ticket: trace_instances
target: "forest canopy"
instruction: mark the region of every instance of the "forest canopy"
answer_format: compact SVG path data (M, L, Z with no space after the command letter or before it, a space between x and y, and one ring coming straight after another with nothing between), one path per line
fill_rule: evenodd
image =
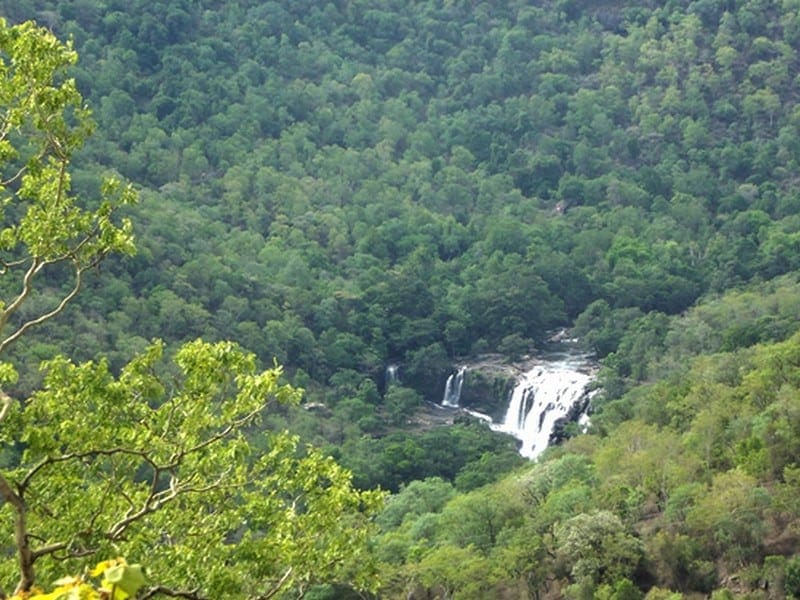
M342 580L362 590L376 586L374 570L365 549L370 516L381 504L382 494L353 489L351 473L312 447L300 451L297 438L284 431L256 433L256 427L271 403L297 404L301 391L281 382L280 366L259 373L254 356L230 342L209 343L198 340L184 344L173 356L174 368L161 367L163 344L156 341L114 376L104 358L77 364L61 356L42 362L43 387L24 399L0 393L0 435L6 456L0 471L2 534L9 543L0 562L0 580L15 583L15 600L82 598L122 600L136 596L267 598L289 589L300 594L313 582ZM70 161L90 132L89 114L73 81L63 73L77 58L71 47L31 21L12 27L0 18L0 96L3 102L0 135L4 227L0 233L3 290L18 289L0 309L0 352L62 314L81 289L84 276L111 254L134 252L131 221L115 219L114 212L135 198L132 190L111 179L103 184L102 200L91 209L70 193ZM98 592L81 576L58 579L52 594L38 594L43 582L55 580L61 569L75 567L88 557L103 558L93 575L105 577ZM42 303L40 291L60 276L67 284L52 304ZM1 362L0 382L12 388L18 374L11 362ZM141 568L113 556L122 552L148 559L148 577Z
M185 342L235 340L263 365L283 364L289 383L306 390L301 405L270 408L259 427L272 431L290 430L351 468L357 487L381 485L396 493L379 521L378 555L390 580L382 594L481 598L501 595L627 598L681 594L798 595L793 415L800 228L798 213L800 4L793 0L690 0L642 3L571 0L491 2L306 2L288 1L0 0L0 12L11 24L33 19L73 45L81 59L68 72L94 111L96 133L72 160L72 191L90 199L107 173L135 182L141 201L122 210L137 225L137 255L109 257L58 320L49 320L6 353L21 376L7 392L25 398L41 386L40 362L68 353L78 365L104 355L112 379L159 336L169 357ZM569 327L602 359L591 432L521 468L512 443L473 422L411 430L420 408L439 400L452 365L488 351L517 356L535 351L556 327ZM39 289L35 307L54 307L74 283L61 270ZM399 382L387 385L387 366L398 366ZM344 594L334 586L315 593Z

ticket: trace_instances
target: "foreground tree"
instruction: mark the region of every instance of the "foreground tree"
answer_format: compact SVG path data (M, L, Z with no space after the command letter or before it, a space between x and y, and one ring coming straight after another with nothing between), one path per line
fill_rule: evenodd
M365 550L370 516L381 501L381 494L354 490L349 472L311 448L299 449L297 439L285 433L268 434L258 431L259 420L273 403L297 403L301 391L280 383L281 368L258 371L254 356L231 343L208 344L198 340L179 349L171 366L162 360L163 346L156 342L114 376L103 359L78 365L61 356L46 363L44 387L22 403L2 393L0 441L16 453L12 466L0 470L0 536L14 542L14 559L4 552L0 560L0 578L7 583L15 580L19 598L64 573L80 572L84 560L123 555L147 565L153 584L131 593L138 597L175 596L185 598L269 598L292 588L300 595L314 581L341 581L365 589L375 581L371 561ZM70 194L69 162L92 129L89 114L73 81L59 77L77 57L70 47L31 23L10 27L0 19L0 187L3 224L0 233L0 326L0 353L32 327L57 316L79 292L85 273L112 252L134 252L130 222L112 220L117 207L135 199L131 189L111 180L104 184L101 201L84 204ZM13 384L18 374L10 363L0 363L0 386Z
M86 209L70 192L70 177L67 170L73 155L83 144L94 125L73 80L59 78L64 69L76 61L77 56L69 44L62 44L53 35L29 22L11 28L0 18L0 218L0 353L22 336L27 330L59 314L81 289L85 273L111 253L134 253L131 222L125 218L116 223L111 219L116 209L135 200L134 190L114 179L107 179L102 186L100 200L91 202L93 209ZM35 303L37 310L29 309Z
M4 577L20 570L20 589L29 589L37 578L33 568L49 558L40 570L50 578L64 571L63 559L122 554L145 562L161 594L189 593L191 598L268 598L287 587L304 588L313 581L337 580L368 587L373 574L365 546L370 514L379 506L380 493L353 490L350 473L311 448L298 452L297 439L285 433L267 434L257 431L260 417L271 402L298 402L300 391L279 382L280 368L258 372L254 356L227 342L212 344L196 341L181 348L174 359L178 372L175 376L159 375L162 345L156 344L125 367L119 377L113 377L104 361L76 365L61 357L47 363L45 385L26 402L23 410L10 410L4 426L25 446L20 465L2 475L0 489L6 500L1 527L16 540L20 564L0 564Z

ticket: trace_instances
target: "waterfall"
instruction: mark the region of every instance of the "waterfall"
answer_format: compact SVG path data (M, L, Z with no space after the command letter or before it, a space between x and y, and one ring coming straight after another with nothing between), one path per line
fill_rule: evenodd
M391 364L387 366L385 374L385 385L388 389L388 387L393 384L399 383L399 365Z
M461 391L463 385L464 375L466 371L466 366L462 366L456 373L450 375L446 382L442 405L449 407L458 407L460 399Z
M477 361L461 367L447 378L441 406L449 408L458 408L463 412L488 422L492 430L511 435L521 441L520 455L533 459L543 452L549 444L563 438L565 424L572 422L585 423L589 420L585 413L593 392L589 391L589 384L594 380L598 365L594 356L575 347L571 340L557 340L533 361L521 368L517 365L509 365L488 355ZM515 383L508 398L508 404L501 422L495 421L488 415L475 410L476 406L461 406L461 394L465 374L468 368L472 370L497 374L505 381L508 376L514 377Z
M542 362L523 374L512 391L508 408L503 423L494 425L493 429L507 433L522 441L520 455L533 459L546 449L557 421L567 416L576 404L586 398L587 387L593 378L585 356L566 356L562 355L560 359Z

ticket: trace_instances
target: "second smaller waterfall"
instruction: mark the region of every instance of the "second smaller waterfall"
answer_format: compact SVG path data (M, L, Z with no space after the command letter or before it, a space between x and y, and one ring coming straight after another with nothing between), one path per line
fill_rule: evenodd
M395 364L391 364L386 367L385 376L385 384L387 388L391 385L399 383L399 366Z
M450 375L446 382L442 405L449 407L459 407L461 391L463 384L466 367L462 365L456 373Z

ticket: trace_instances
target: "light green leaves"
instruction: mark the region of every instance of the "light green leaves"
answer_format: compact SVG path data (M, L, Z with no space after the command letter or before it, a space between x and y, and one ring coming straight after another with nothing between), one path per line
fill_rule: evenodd
M46 593L35 590L31 593L21 592L12 596L10 600L127 600L134 597L139 590L147 583L141 566L137 564L130 565L122 558L101 561L90 573L80 576L71 576L61 577L52 584L56 587L51 592ZM94 585L91 580L102 575L103 579L99 587Z
M135 564L129 565L122 561L118 561L119 563L106 569L103 574L103 588L109 591L109 600L126 600L135 596L138 590L144 586L146 581L141 565Z
M31 507L27 526L37 552L41 546L64 548L70 553L121 553L146 562L154 580L178 589L199 587L211 597L241 598L261 595L279 587L303 587L314 581L348 581L366 589L375 586L374 564L366 549L372 516L382 502L383 494L353 489L351 473L315 449L299 447L297 438L284 433L258 432L261 415L275 404L298 402L300 391L282 383L280 367L258 371L253 355L229 342L209 343L198 340L182 346L174 356L174 365L163 365L163 345L157 342L123 368L119 378L113 375L104 361L75 364L63 357L47 362L44 388L31 397L18 417L18 439L26 444L21 465L13 474ZM129 582L137 582L135 570L129 567L106 572L105 578L122 594L133 595ZM36 568L51 577L66 568L60 562L49 563L45 552ZM10 523L0 522L0 535L8 535ZM14 565L0 561L0 576Z
M0 276L9 278L15 285L3 287L10 296L0 299L0 352L28 329L58 315L81 288L83 274L110 253L133 254L134 248L131 221L114 219L116 209L134 201L136 196L132 188L113 180L107 181L100 192L99 209L88 209L81 200L70 193L69 165L73 154L92 132L94 125L73 80L64 77L64 70L76 62L77 56L69 43L62 43L49 31L30 22L11 26L0 18L0 202L3 208L0 226ZM15 318L19 308L30 298L50 270L66 267L73 277L73 288L25 320Z

